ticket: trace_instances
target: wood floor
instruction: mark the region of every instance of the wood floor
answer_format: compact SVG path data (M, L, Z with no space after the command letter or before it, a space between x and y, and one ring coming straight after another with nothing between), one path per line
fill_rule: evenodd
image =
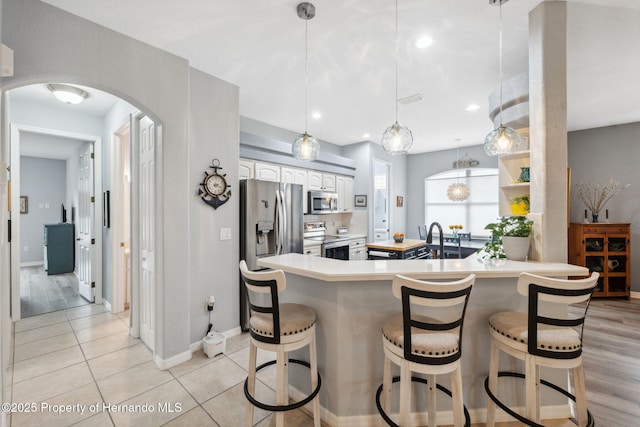
M584 366L588 407L594 418L596 427L631 427L640 425L640 299L623 300L619 299L593 299L590 305L585 325L584 336L583 362ZM545 420L543 424L548 427L572 427L576 426L569 420ZM507 423L496 423L496 427L514 427L523 425L517 421ZM473 427L483 426L485 424L473 424Z
M32 267L21 267L20 272L20 277L21 317L25 318L37 315L89 304L89 302L78 294L78 281L77 276L73 273L67 273L48 276L41 265Z

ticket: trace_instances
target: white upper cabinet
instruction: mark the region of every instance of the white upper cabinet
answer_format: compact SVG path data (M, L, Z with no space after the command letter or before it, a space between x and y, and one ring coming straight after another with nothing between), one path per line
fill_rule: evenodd
M256 162L255 163L255 179L261 180L279 182L281 181L280 176L280 166L278 165Z
M307 191L308 172L307 170L293 168L281 166L280 178L281 182L299 184L303 186L303 211L305 214L308 213Z
M339 212L349 212L353 210L353 178L346 176L336 175L336 191L338 195L338 208Z
M317 171L313 171L309 170L307 175L308 181L308 191L323 191L323 184L322 173Z
M336 175L319 172L310 170L308 173L308 187L310 191L319 191L336 192Z
M332 192L336 192L336 175L330 174L324 174L323 172L322 176L323 188L324 191Z
M249 160L241 159L240 158L239 165L239 169L238 171L239 179L250 179L254 178L254 162Z

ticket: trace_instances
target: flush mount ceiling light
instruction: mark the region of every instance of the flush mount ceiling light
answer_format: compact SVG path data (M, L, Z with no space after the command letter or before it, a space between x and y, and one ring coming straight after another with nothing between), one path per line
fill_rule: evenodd
M466 184L458 182L458 175L456 172L456 183L451 184L447 189L447 195L450 200L455 201L463 201L468 199L470 195L470 188ZM460 163L459 152L459 147L460 139L456 139L457 148L456 153L456 162L454 162L454 167L459 168Z
M498 4L500 13L499 46L499 75L500 79L499 96L499 103L500 125L486 136L484 146L485 151L488 155L492 156L510 153L515 151L520 144L520 136L515 130L502 124L502 113L503 103L502 99L503 87L502 62L502 3L505 3L509 0L489 0L491 5Z
M398 123L398 53L399 49L398 44L398 5L396 0L395 7L395 100L395 108L396 118L395 123L386 129L383 135L381 143L386 152L393 155L407 154L413 143L413 139L411 131L406 127Z
M47 87L54 95L59 101L69 104L77 104L81 102L89 96L87 92L79 88L72 86L61 84L48 84Z
M312 161L316 160L319 154L319 143L315 138L307 133L308 111L308 55L307 28L309 20L315 17L315 8L312 3L304 2L297 5L297 15L305 21L305 129L304 133L299 135L292 146L292 151L293 157L299 160Z

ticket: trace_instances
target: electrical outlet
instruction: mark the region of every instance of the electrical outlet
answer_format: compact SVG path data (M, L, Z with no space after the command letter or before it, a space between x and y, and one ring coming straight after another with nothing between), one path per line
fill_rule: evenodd
M220 240L231 240L231 228L221 228L220 231Z
M206 299L206 303L207 309L208 311L212 311L215 303L215 299L214 296L208 296Z
M24 252L28 252L30 250L29 246L25 246L24 248Z

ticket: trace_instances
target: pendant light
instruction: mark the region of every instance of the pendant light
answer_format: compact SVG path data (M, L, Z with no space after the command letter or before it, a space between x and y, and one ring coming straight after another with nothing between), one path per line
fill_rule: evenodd
M447 190L447 195L450 200L455 201L463 201L468 199L470 195L470 188L466 184L458 182L458 174L456 171L456 183L450 184ZM454 165L460 164L459 153L459 145L460 139L456 139L457 146L456 155L456 161Z
M314 137L307 133L308 113L308 53L307 30L308 19L309 20L315 17L315 6L309 2L304 2L297 5L297 13L299 17L305 21L305 131L297 137L292 147L292 151L293 157L299 160L312 161L316 160L319 154L319 143Z
M405 126L398 123L398 53L399 49L398 34L398 2L396 0L395 5L395 100L395 123L386 129L383 135L381 143L386 152L393 155L407 154L413 143L413 137L411 131Z
M505 3L509 0L489 0L493 6L498 2L500 14L499 47L499 73L500 78L499 99L500 126L495 129L486 136L484 146L485 151L488 155L492 156L510 153L515 151L520 144L520 136L513 128L504 126L502 122L502 114L503 102L502 98L503 90L502 59L502 3Z

